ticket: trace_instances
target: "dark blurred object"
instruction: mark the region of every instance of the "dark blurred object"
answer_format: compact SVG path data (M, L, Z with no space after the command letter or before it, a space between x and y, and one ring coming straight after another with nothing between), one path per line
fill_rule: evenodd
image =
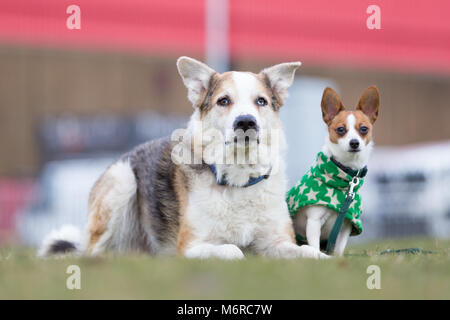
M178 115L167 115L149 111L140 115L135 117L129 116L106 116L84 117L66 116L46 119L40 127L40 131L43 160L45 162L53 160L76 158L83 158L97 156L102 156L106 154L126 152L133 147L143 142L164 136L170 135L173 130L184 127L188 118Z
M46 120L41 126L42 146L44 158L44 162L51 160L63 158L71 158L75 156L80 156L88 154L121 150L126 148L132 140L133 130L133 124L131 119L115 117L91 117L87 118L73 117L62 117Z

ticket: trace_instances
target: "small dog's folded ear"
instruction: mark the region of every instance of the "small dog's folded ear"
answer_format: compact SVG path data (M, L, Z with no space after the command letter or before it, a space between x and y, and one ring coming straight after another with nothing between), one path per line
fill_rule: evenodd
M283 63L276 65L264 69L259 73L266 75L270 83L271 87L281 99L280 103L282 104L288 95L288 88L292 85L296 69L301 66L301 62L291 62L289 63Z
M188 90L188 98L194 106L198 105L199 100L208 89L209 83L212 76L217 72L205 64L194 59L189 57L181 56L177 61L177 65L178 71L184 83Z
M374 86L369 86L363 93L358 103L357 110L361 111L368 116L372 123L374 123L378 116L378 112L380 100L378 89Z
M339 112L345 109L336 91L329 87L326 87L323 93L321 104L323 120L328 126L335 117Z

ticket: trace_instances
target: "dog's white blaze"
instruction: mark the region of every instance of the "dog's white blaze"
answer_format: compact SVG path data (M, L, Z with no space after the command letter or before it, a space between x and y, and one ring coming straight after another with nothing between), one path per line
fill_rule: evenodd
M363 142L355 128L356 120L355 116L353 114L349 114L347 118L347 129L348 131L346 135L338 140L339 145L340 145L343 150L349 150L350 148L350 141L355 139L359 141L361 149L362 147L363 149L364 140Z
M234 83L233 106L227 120L227 128L233 129L232 128L234 121L238 116L243 115L250 115L254 116L259 126L261 120L258 113L257 108L254 101L256 97L260 90L260 85L259 81L255 76L248 73L242 72L232 72L232 78Z

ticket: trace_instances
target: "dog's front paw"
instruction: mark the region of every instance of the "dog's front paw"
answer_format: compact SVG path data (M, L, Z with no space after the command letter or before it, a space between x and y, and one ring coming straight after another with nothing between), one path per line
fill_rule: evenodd
M184 253L187 258L197 258L201 259L216 258L227 260L243 259L244 255L242 251L235 245L231 244L215 245L209 244L201 244L193 247L189 249Z
M331 257L321 252L317 249L309 245L305 245L299 246L293 243L289 242L285 242L280 244L276 247L276 251L275 256L288 259L295 258L304 258L323 259L327 259Z
M299 256L305 258L324 259L329 259L332 257L323 253L319 250L311 246L307 245L301 245L303 246L298 246L298 249L297 249Z
M217 251L215 256L218 258L227 260L242 259L244 258L244 255L240 248L239 249L236 245L230 244L225 244L217 247Z

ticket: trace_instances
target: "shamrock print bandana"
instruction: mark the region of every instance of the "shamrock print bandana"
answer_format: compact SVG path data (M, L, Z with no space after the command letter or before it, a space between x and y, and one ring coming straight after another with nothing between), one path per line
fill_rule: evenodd
M348 190L350 181L353 177L345 172L323 153L319 152L317 156L316 161L310 169L302 178L287 194L287 201L290 214L292 218L296 215L299 209L309 205L322 205L334 210L338 213L342 204L343 204ZM360 178L359 183L354 189L355 197L346 214L345 218L351 221L353 226L351 235L357 235L363 232L362 222L360 218L361 212L361 198L359 192L364 180Z

